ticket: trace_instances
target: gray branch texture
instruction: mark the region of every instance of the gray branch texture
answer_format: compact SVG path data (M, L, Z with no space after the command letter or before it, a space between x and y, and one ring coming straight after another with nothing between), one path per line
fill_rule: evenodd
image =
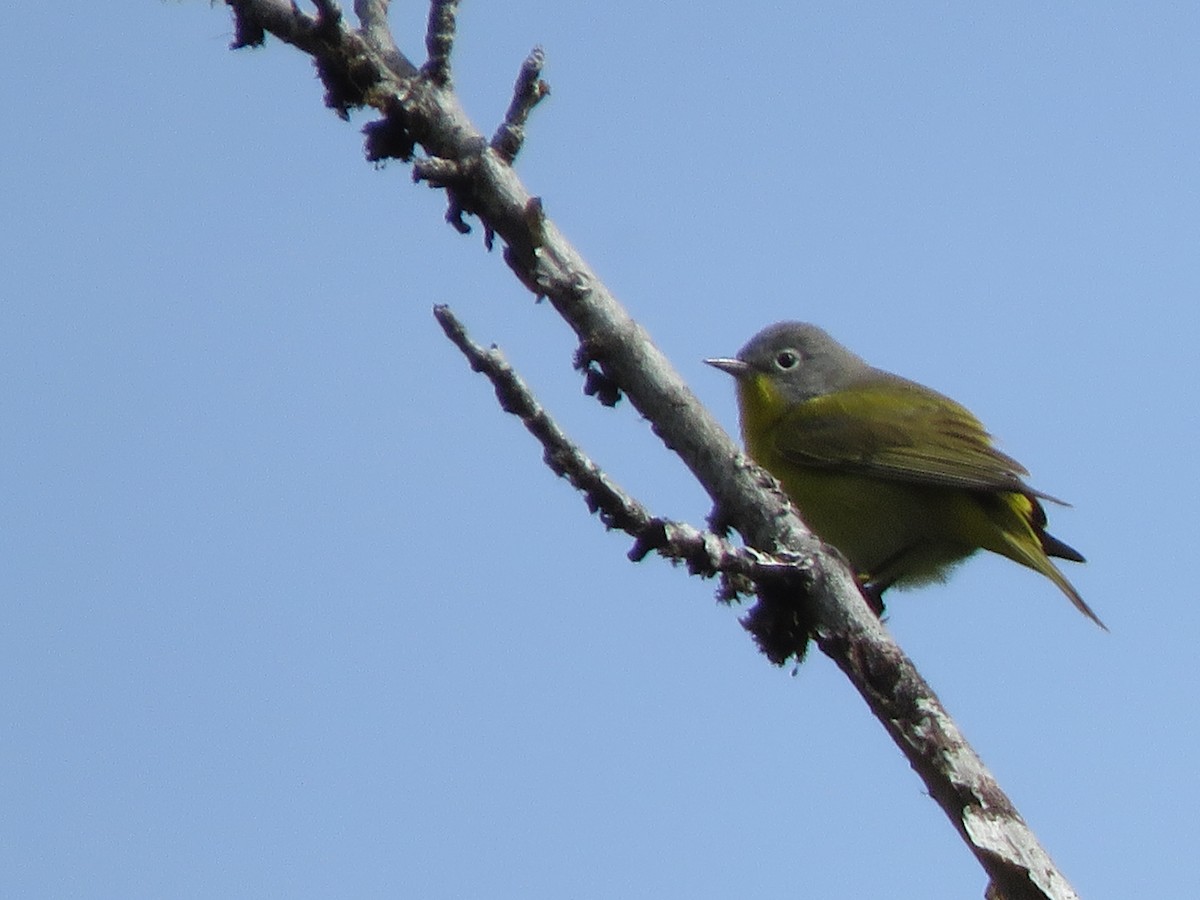
M486 138L465 115L454 92L452 64L458 4L452 0L432 1L423 45L426 58L418 63L400 50L387 24L388 0L354 0L355 27L333 0L314 3L311 15L288 0L224 0L235 18L234 48L262 45L269 35L309 55L325 88L325 103L344 119L353 108L373 108L380 116L364 129L368 160L399 159L412 164L413 178L446 191L448 222L463 234L471 230L467 217L479 220L488 247L499 237L506 263L529 291L547 299L579 337L578 363L588 392L609 405L625 396L704 487L720 512L720 525L736 528L748 546L740 547L712 532L656 518L626 494L562 434L497 351L480 348L446 308L435 311L440 324L475 369L491 378L502 407L518 416L542 444L549 467L568 478L606 525L633 536L632 559L654 552L686 563L693 574L724 577L727 596L746 588L757 596L743 622L767 657L777 663L802 659L810 639L839 666L867 703L989 876L989 897L1066 900L1077 896L918 672L867 605L852 574L837 555L808 532L773 479L747 459L640 327L561 233L511 167L528 137L528 117L549 89L542 79L543 53L536 48L519 67L511 104L493 138ZM423 46L419 36L407 36L406 45Z

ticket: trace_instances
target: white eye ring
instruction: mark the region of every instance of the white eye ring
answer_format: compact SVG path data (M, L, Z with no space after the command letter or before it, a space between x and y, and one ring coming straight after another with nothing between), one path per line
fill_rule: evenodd
M776 354L774 361L777 368L783 371L787 371L793 369L800 361L800 356L795 350L789 349L784 349Z

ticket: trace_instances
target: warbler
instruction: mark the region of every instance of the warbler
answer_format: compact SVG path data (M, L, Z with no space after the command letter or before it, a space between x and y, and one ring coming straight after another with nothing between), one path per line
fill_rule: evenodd
M1083 555L1047 532L1043 501L1062 502L1027 485L1025 467L998 450L980 421L963 406L930 388L872 366L813 324L780 321L758 333L734 357L704 360L736 378L741 431L748 455L776 477L813 533L842 552L860 577L877 612L882 612L881 592L893 585L902 587L943 580L951 568L981 548L1001 555L1049 577L1082 613L1108 630L1049 557L1084 562Z

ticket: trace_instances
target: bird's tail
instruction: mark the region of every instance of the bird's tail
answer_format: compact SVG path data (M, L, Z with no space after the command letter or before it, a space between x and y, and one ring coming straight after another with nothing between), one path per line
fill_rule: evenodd
M1046 517L1041 505L1035 497L1015 493L1008 495L1009 501L1006 505L1024 527L1003 527L999 529L1002 544L991 549L1044 575L1056 584L1078 610L1106 631L1110 630L1084 600L1075 588L1049 558L1052 556L1082 563L1085 559L1079 552L1045 531Z

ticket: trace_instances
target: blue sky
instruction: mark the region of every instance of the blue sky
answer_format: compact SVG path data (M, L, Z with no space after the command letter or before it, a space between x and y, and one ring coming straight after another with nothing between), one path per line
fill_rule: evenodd
M366 165L357 128L325 111L308 60L279 44L233 54L227 11L192 2L121 4L53 19L32 4L11 10L3 40L0 311L0 895L17 897L486 897L981 896L985 878L897 751L835 668L817 653L795 675L769 666L707 584L656 560L630 565L625 537L607 534L438 331L430 307L449 302L482 343L498 342L559 419L608 471L658 513L700 523L707 498L626 404L606 410L580 394L569 330L513 280L499 256L445 225L441 195L411 183L406 167ZM1050 510L1052 530L1090 558L1067 573L1112 631L1105 635L1076 613L1049 582L1000 559L972 559L948 584L891 596L889 624L1082 896L1187 896L1194 884L1196 691L1196 300L1200 287L1200 14L1192 4L682 4L464 3L455 69L466 109L488 133L503 113L521 58L544 45L552 96L536 111L518 170L558 223L730 428L736 425L731 384L699 360L733 352L761 326L783 317L816 321L870 360L947 392L975 410L1042 488L1075 504ZM402 3L392 17L402 48L421 47L424 7Z

